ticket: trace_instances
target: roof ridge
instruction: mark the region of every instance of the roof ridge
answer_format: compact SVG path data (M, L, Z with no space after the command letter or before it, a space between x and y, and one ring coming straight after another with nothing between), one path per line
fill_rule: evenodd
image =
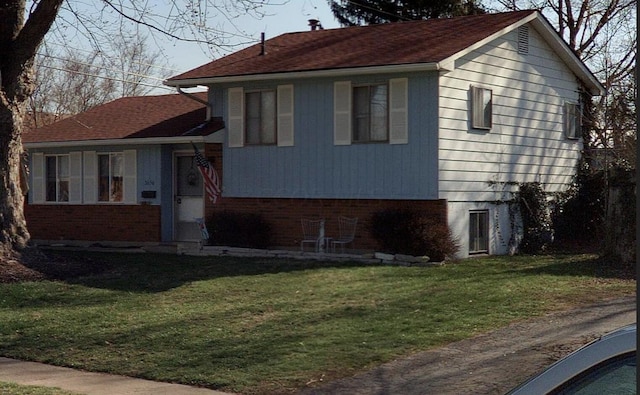
M416 24L440 22L450 22L453 20L467 18L485 18L501 16L507 14L528 14L539 11L536 9L528 9L526 10L508 11L493 13L466 15L462 15L443 18L432 18L408 20L365 25L342 26L333 28L327 28L316 30L306 30L291 32L286 32L270 38L265 41L267 42L276 38L289 35L312 34L322 34L325 32L328 34L337 31L341 31L355 29L380 28L384 27L386 28L400 24ZM258 42L245 48L249 48L255 45L259 45L262 43Z
M407 64L434 64L449 57L504 28L533 15L538 10L523 10L489 14L479 14L448 18L429 19L327 29L285 33L255 44L185 72L169 78L167 85L173 85L177 81L189 81L184 85L202 83L203 79L292 72L346 69Z

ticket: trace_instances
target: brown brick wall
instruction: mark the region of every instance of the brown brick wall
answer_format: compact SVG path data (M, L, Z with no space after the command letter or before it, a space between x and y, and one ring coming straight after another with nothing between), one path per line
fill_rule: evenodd
M425 211L432 214L446 224L447 218L447 209L446 200L405 200L339 199L303 199L283 198L279 199L261 198L229 198L225 197L220 199L216 205L207 205L206 210L207 219L211 218L217 210L226 210L244 212L258 212L273 226L274 245L280 247L298 247L302 232L300 219L305 218L325 218L326 236L338 236L338 216L356 217L359 219L356 234L355 243L351 248L369 250L377 249L376 241L369 235L369 226L372 213L381 209L389 208L408 207Z
M161 242L160 206L154 205L32 205L28 204L24 206L27 223L32 239L49 240L115 241L140 242Z

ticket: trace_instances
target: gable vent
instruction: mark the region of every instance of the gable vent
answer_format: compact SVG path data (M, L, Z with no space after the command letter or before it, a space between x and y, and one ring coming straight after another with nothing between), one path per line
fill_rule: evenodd
M529 52L529 30L528 26L520 26L518 29L518 53L521 54L528 54Z

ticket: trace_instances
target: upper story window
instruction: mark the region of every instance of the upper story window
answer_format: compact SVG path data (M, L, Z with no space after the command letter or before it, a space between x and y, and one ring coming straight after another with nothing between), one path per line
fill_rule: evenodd
M275 144L277 132L276 107L276 90L263 90L265 91L247 92L245 95L245 123L246 131L245 142L250 145L267 144Z
M45 157L46 187L46 202L69 202L70 166L69 155L53 155Z
M333 99L334 111L334 145L350 145L354 143L375 142L387 142L391 144L407 144L409 140L409 78L393 78L382 83L362 84L353 84L349 81L334 81L334 95Z
M124 156L122 152L117 153L97 154L98 164L98 201L103 202L119 202L123 201L124 163Z
M492 125L492 91L493 90L475 86L471 86L471 101L472 127L475 129L491 129Z
M352 138L354 143L371 142L381 142L388 141L388 88L387 84L376 84L378 85L353 86L353 133Z
M581 108L579 104L566 102L564 105L564 131L567 138L572 139L579 139L581 135L581 125L582 121L581 112Z
M242 147L248 145L276 145L280 147L294 146L294 85L278 85L275 89L253 90L246 90L242 87L228 88L227 93L227 134L229 147Z

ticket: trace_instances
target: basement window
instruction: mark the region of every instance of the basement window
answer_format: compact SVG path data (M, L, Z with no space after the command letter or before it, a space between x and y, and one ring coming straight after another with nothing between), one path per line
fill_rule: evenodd
M470 211L469 234L469 254L480 254L489 252L489 214L488 210L474 210Z

